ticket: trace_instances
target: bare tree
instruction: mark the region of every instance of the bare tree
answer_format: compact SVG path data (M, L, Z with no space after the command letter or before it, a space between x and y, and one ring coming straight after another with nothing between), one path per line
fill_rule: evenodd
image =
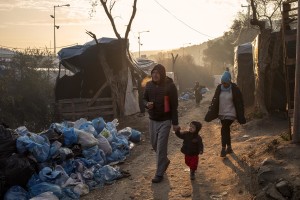
M99 0L112 26L114 32L118 40L120 46L121 58L121 64L122 62L121 70L117 72L113 72L107 63L104 56L100 56L101 61L104 68L104 72L108 80L107 80L112 90L112 96L117 106L119 113L120 117L124 116L125 110L125 103L126 93L128 78L128 72L129 74L128 68L132 67L132 63L130 58L129 49L128 50L129 43L128 38L132 23L136 13L137 0L133 0L132 12L123 39L117 29L115 21L113 16L112 11L117 1L115 0ZM96 1L92 2L92 6L97 6Z
M258 25L261 30L266 28L265 21L266 20L268 21L270 25L270 27L271 31L274 27L273 23L276 18L278 19L281 18L281 5L283 0L250 0L250 4L252 9L253 16L252 20L249 22L253 25Z

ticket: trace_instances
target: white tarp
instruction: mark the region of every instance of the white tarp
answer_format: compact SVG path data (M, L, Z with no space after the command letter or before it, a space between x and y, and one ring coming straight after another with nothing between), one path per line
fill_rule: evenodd
M126 92L125 103L125 116L134 114L140 111L139 106L138 95L138 91L133 89L132 78L130 70L128 70L128 80Z

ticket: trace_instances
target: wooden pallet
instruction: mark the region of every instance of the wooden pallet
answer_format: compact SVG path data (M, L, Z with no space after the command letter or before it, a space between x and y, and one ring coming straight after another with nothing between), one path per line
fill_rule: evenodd
M89 106L89 101L90 103L91 99L82 99L77 98L73 99L69 99L59 100L56 106L57 106L59 117L62 120L70 120L74 121L80 118L92 119L98 117L102 117L105 119L111 119L115 117L116 116L115 111L115 107L112 98L100 98L96 99L94 104L92 105L94 106Z
M117 116L116 105L115 101L111 97L107 98L99 98L99 97L104 89L108 86L106 82L96 93L93 98L80 98L66 99L60 100L55 104L58 117L59 120L69 120L73 121L77 120L81 118L85 118L89 120L91 120L97 117L102 117L106 120L111 120Z

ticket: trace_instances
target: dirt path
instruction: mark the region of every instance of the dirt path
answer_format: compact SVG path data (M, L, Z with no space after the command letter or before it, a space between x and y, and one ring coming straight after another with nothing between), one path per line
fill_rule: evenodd
M251 192L255 189L252 183L255 182L255 178L250 174L253 169L245 160L245 155L249 153L252 145L247 145L242 141L247 139L247 134L242 126L235 123L232 127L232 144L234 153L224 158L219 157L221 148L220 139L220 125L216 120L210 123L203 122L203 120L209 104L212 93L202 101L200 107L195 107L193 101L180 102L180 124L183 129L187 127L189 122L194 119L199 120L204 124L201 133L204 143L204 153L200 158L199 167L196 173L196 180L192 181L189 178L189 171L185 164L183 155L180 151L182 141L176 137L174 133L170 134L169 145L169 157L171 162L164 179L162 183L152 185L151 181L155 172L155 155L151 147L147 136L148 132L148 120L147 116L141 118L133 116L127 118L123 123L143 132L143 141L135 146L125 163L119 166L123 169L131 173L131 177L122 179L111 185L107 185L102 189L96 190L81 199L118 200L127 200L134 199L143 200L147 199L164 200L168 199L173 200L181 199L206 200L212 199L219 200L245 200L252 199ZM249 132L254 131L249 128Z

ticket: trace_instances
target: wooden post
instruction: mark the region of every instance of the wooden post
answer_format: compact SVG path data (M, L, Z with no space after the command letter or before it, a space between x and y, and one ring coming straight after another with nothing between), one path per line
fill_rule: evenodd
M298 18L297 25L297 32L296 51L296 63L295 78L295 82L294 101L294 119L293 134L292 139L294 143L299 143L300 141L300 98L299 100L300 94L300 50L300 32L299 34L300 28L300 24L299 20L300 16L300 1L298 1L298 15L297 20Z

